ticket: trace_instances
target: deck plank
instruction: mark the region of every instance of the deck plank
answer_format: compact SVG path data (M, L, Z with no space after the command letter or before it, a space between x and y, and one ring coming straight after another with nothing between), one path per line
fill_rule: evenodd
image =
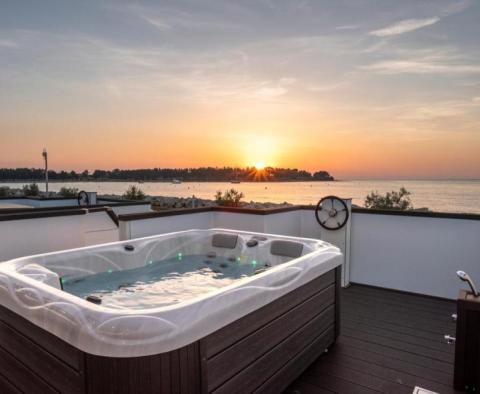
M412 344L390 337L391 338L381 336L374 332L366 332L355 329L345 327L341 330L343 335L377 345L380 345L386 348L396 349L396 350L417 355L420 354L425 357L431 359L451 364L454 362L453 354L449 354L443 351L434 350L417 344ZM449 366L445 366L441 364L438 364L441 370L449 369Z
M394 290L380 288L360 285L353 285L349 290L348 296L361 293L362 294L369 297L376 297L382 300L396 300L403 304L406 302L411 302L417 306L415 307L424 306L428 306L431 308L439 310L444 310L455 309L455 304L450 300L436 298L428 296L414 294L412 293L406 293Z
M454 352L454 347L451 346L444 342L444 338L437 337L431 338L431 336L426 338L419 337L413 334L409 334L400 332L355 321L344 318L342 327L354 330L368 334L374 334L386 338L394 339L411 345L415 345L444 353L453 356Z
M315 392L354 393L411 393L415 385L439 393L457 393L453 388L453 359L454 347L444 344L443 334L455 335L455 325L449 317L457 310L455 302L360 285L352 285L349 289L342 289L342 330L340 336L330 352L317 359L285 392L289 394L307 394Z

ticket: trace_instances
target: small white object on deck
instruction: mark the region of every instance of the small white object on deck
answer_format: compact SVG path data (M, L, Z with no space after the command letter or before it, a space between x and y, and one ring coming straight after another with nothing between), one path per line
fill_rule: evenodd
M438 393L416 386L414 389L413 394L438 394Z

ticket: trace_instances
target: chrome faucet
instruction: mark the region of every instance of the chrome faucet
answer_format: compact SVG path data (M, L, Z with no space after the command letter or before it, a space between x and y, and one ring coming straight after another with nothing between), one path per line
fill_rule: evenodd
M459 278L461 280L468 283L471 290L474 296L478 298L479 294L471 278L466 272L462 271L457 271L457 275Z

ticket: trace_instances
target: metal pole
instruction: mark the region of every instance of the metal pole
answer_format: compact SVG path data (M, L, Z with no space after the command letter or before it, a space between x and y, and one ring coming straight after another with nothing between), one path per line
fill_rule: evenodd
M45 163L45 176L46 190L47 196L48 194L48 156L47 151L44 147L42 155L44 157Z

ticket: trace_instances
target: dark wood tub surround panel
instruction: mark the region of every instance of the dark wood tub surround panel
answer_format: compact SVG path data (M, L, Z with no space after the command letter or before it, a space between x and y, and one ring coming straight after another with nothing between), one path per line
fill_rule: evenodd
M280 298L200 340L182 348L169 352L151 356L124 358L103 357L85 353L79 350L0 305L0 393L63 393L114 394L184 393L265 392L278 393L302 373L323 351L334 343L338 332L340 267L311 281Z
M201 393L199 342L197 342L174 351L151 356L124 358L101 357L83 352L35 325L4 307L0 307L0 393L19 393L37 394L51 393L126 394L136 393L140 394L167 393Z
M53 335L35 325L4 307L0 307L0 371L20 392L35 393L47 393L51 392L80 393L84 392L84 376L82 352Z
M21 394L21 391L20 391L12 384L9 381L4 375L0 374L0 393L9 394Z
M248 332L256 330L273 320L328 286L334 283L335 280L334 271L330 271L298 288L293 291L258 310L234 322L211 334L201 341L204 348L205 356L210 358L224 349L246 336Z
M341 293L342 289L341 285L342 267L340 266L335 269L335 339L340 335L341 327Z
M336 335L335 314L339 311L335 301L337 272L341 269L337 268L263 307L240 319L201 340L203 381L203 392L223 393L274 392L286 388L308 365L305 361L316 359L324 350L334 343ZM291 380L284 379L291 375ZM318 344L322 344L320 350Z
M86 376L86 393L93 394L116 393L122 394L139 393L200 393L200 367L199 344L195 343L174 351L151 356L128 358L118 358L104 357L85 354Z

